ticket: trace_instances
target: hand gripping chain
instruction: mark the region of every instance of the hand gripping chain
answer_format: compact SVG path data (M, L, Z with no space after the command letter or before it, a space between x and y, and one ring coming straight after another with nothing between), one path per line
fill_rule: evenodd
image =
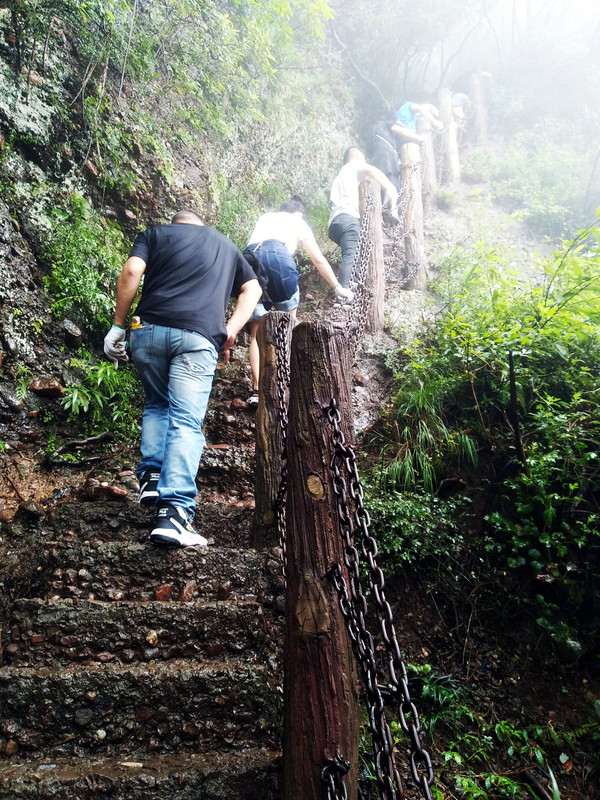
M332 566L329 575L338 593L340 609L356 651L358 663L366 688L369 722L372 735L377 783L382 800L395 800L404 797L398 771L395 765L391 732L385 716L383 695L390 695L398 704L398 716L401 726L411 743L411 771L414 782L427 800L432 800L431 789L434 778L430 755L423 749L420 739L420 724L417 710L410 697L407 672L397 642L392 611L385 597L383 573L376 563L378 548L375 540L369 533L370 519L364 504L364 495L358 472L355 453L346 443L340 427L341 418L336 402L333 398L324 410L333 429L334 454L331 461L333 477L333 490L337 498L340 533L344 542L344 563L348 572L349 592L339 563ZM354 545L355 530L358 536L362 553L368 563L369 585L376 602L378 626L387 654L387 666L389 685L378 685L373 637L366 627L367 603L360 582L358 551ZM349 490L355 512L350 513L347 494Z

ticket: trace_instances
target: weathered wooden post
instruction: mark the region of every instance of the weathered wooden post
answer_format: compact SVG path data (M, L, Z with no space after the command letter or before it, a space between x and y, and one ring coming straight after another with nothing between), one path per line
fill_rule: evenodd
M471 125L473 132L473 140L478 143L486 142L487 138L487 105L486 88L489 84L490 78L489 73L474 71L469 75L469 112L471 119Z
M405 209L404 220L404 273L402 277L405 281L402 288L407 289L423 289L425 285L425 274L426 262L424 242L423 215L423 203L421 186L420 163L420 148L418 144L403 144L400 150L402 181L402 194L404 198L408 198Z
M258 329L257 340L260 352L259 401L256 413L256 463L255 486L255 509L252 526L251 543L254 548L271 547L279 543L279 539L274 508L280 486L283 428L282 430L279 393L282 378L278 369L278 347L284 346L285 352L279 356L289 358L292 331L296 321L289 313L272 311L261 319ZM287 408L288 397L286 388L284 400Z
M339 530L337 504L332 487L330 464L333 452L332 431L323 409L335 397L341 416L344 436L352 442L350 388L351 361L345 329L328 322L298 324L292 336L290 403L288 429L287 590L284 668L283 800L317 800L322 797L321 771L328 761L339 754L352 766L345 780L349 800L357 800L359 713L355 665L351 646L338 605L337 593L326 575L332 563L343 564L343 545Z
M359 190L359 205L362 218L370 202L370 212L366 234L366 241L371 241L372 245L365 278L366 288L371 297L366 316L365 329L371 332L383 330L385 291L385 274L383 252L382 219L381 193L378 185L372 180L367 178L360 183Z
M422 117L418 117L417 122L417 132L423 136L420 150L422 162L421 171L421 186L424 215L429 212L431 205L431 200L434 196L437 188L436 159L432 132L430 123Z
M440 89L438 93L439 103L440 118L444 126L444 131L442 137L442 181L446 183L452 183L460 181L461 173L458 143L458 126L452 103L452 93L450 89Z

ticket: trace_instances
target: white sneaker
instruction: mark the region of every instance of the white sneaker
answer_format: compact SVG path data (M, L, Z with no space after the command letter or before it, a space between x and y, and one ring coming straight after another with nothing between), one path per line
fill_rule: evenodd
M181 507L169 506L162 506L157 511L155 527L150 534L149 541L155 544L174 547L207 546L208 541L194 530L187 517L185 512Z

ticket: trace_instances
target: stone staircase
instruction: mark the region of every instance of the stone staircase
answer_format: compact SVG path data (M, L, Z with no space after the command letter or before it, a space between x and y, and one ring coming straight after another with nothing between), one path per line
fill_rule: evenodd
M236 429L237 442L208 449L199 476L200 497L196 525L212 544L208 548L171 551L154 548L145 542L154 512L135 503L133 494L123 502L87 502L74 498L51 506L40 519L21 518L3 527L0 536L0 627L2 631L2 664L0 668L0 800L31 798L132 800L138 798L181 800L270 800L279 796L281 704L281 660L283 585L277 552L259 552L248 547L252 509L246 500L252 453L252 415L239 404L232 409L227 380L217 390L207 427L207 441L218 439L219 415ZM228 503L211 501L231 479L238 496Z

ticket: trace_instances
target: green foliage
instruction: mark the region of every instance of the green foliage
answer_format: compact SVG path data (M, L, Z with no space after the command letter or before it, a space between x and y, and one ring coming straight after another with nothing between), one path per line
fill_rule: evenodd
M16 394L18 399L22 401L24 400L27 394L27 388L33 377L31 370L22 364L18 364L16 372Z
M69 421L85 416L85 424L92 434L107 431L118 434L131 441L137 437L141 408L138 401L142 394L136 373L126 367L116 370L111 362L103 361L93 364L88 361L74 359L70 365L82 371L83 376L80 382L67 386L62 402L63 407L69 412Z
M51 266L51 273L45 282L52 296L51 310L55 316L73 315L75 321L93 332L100 332L110 326L114 307L114 289L117 277L127 254L127 244L120 230L111 223L106 222L97 212L92 211L82 196L72 195L63 209L56 209L52 218L52 229L49 239L44 248L44 255Z
M365 492L365 503L371 517L371 530L385 561L386 569L393 573L429 560L447 562L457 559L465 544L465 532L469 529L463 524L470 508L468 500L464 497L441 500L434 496L415 493L404 493L384 488L372 487Z
M520 800L530 787L519 777L524 770L538 767L551 774L551 764L563 765L569 770L570 756L577 748L581 753L581 744L576 744L580 731L558 731L550 722L545 725L534 724L522 728L511 719L498 719L492 710L480 712L472 709L487 707L479 702L478 691L474 685L463 683L434 669L430 664L407 664L411 697L418 710L422 729L428 740L436 749L438 768L432 795L440 800L447 796L440 787L453 786L456 796L453 792L448 796L484 800ZM411 745L398 722L391 721L390 725L397 750ZM374 771L366 755L366 733L362 739L361 747L365 749L366 774L374 780ZM500 772L495 766L499 759L509 767ZM591 731L586 727L586 737ZM557 787L556 779L552 785Z
M516 276L497 253L455 253L441 269L439 288L447 293L446 313L439 317L427 340L414 343L400 363L394 412L387 415L385 432L388 442L379 468L382 481L401 487L411 480L431 490L447 476L472 468L476 456L490 466L486 473L501 476L493 494L495 507L486 520L508 568L529 576L536 586L531 598L540 627L549 632L560 655L570 660L579 656L586 620L580 609L591 606L600 568L600 520L597 509L600 486L600 412L597 400L600 347L597 330L600 283L600 231L592 228L566 244L556 257L531 266L531 280ZM409 514L394 494L386 522ZM416 541L423 533L429 522L414 526ZM400 525L394 536L405 546L406 534ZM460 548L460 539L451 535L445 545Z
M524 220L535 234L546 236L555 241L564 236L572 236L578 228L589 223L600 200L600 194L590 191L589 177L592 173L595 154L582 142L572 122L552 120L538 123L519 132L497 152L487 146L472 153L472 162L478 172L492 187L496 201L518 218Z

